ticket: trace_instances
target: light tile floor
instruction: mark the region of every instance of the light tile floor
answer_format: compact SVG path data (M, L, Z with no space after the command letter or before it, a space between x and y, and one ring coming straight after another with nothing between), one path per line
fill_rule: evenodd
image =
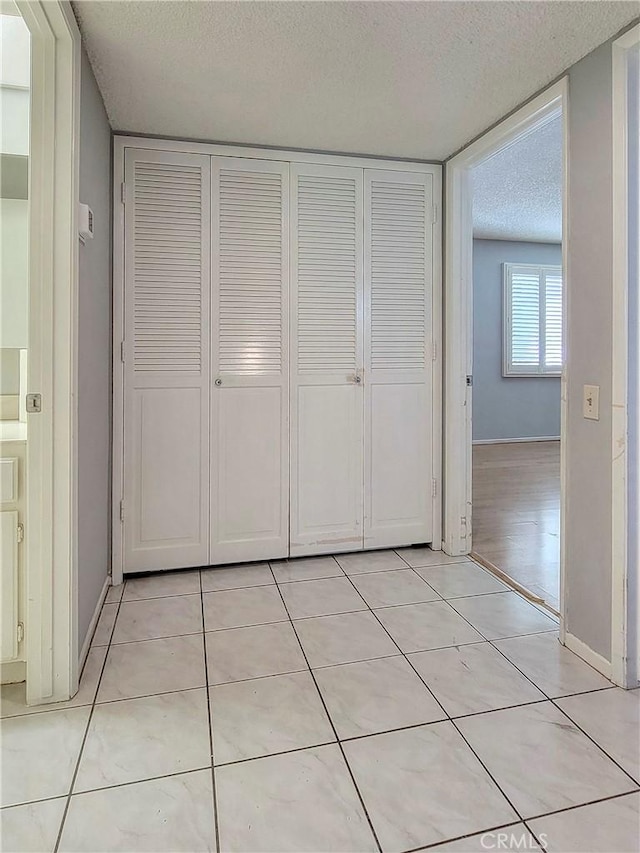
M558 643L556 622L471 561L417 548L170 573L133 579L109 591L77 695L70 703L26 708L23 684L2 688L2 851L156 851L323 851L450 851L511 850L608 853L638 850L640 691L621 691Z

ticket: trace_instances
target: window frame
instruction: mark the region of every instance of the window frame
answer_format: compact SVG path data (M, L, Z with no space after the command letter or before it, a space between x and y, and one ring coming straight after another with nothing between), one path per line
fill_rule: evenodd
M502 378L528 378L532 377L561 378L563 366L548 368L544 366L546 346L546 296L544 292L545 273L550 273L561 278L563 294L565 285L562 266L550 264L533 264L506 262L502 263L503 271L502 334ZM513 274L515 270L538 275L539 310L539 356L537 365L526 368L521 365L515 366L511 363L512 353L512 290ZM562 317L562 346L564 350L564 317Z

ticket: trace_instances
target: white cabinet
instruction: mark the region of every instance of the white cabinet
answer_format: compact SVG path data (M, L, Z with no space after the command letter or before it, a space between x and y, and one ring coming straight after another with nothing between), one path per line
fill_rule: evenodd
M25 603L23 546L22 541L25 505L25 486L26 442L22 440L13 441L5 440L0 435L0 621L0 662L13 666L12 662L24 660L24 647L23 632ZM3 680L8 673L2 672Z
M18 512L3 510L0 514L0 552L2 607L2 625L0 631L0 658L2 662L15 660L18 655L18 595L19 573L18 550Z
M122 448L114 448L121 465L115 482L124 497L115 553L125 572L226 563L424 543L440 536L434 528L434 441L439 429L439 406L433 404L434 313L438 244L434 237L434 201L440 188L438 167L376 168L326 157L321 164L261 156L236 158L202 145L193 153L158 141L147 149L124 146L123 281Z

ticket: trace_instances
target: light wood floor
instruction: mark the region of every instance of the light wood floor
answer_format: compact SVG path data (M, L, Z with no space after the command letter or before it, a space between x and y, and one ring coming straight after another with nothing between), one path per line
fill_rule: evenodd
M473 445L473 551L494 565L557 610L559 606L559 532L560 510L560 443L555 441L483 445Z

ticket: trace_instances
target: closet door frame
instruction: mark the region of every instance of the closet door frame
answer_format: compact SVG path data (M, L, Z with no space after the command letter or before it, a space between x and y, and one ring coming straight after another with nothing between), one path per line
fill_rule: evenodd
M124 332L124 215L123 194L125 150L129 148L157 150L264 160L276 160L292 163L311 163L405 172L412 171L432 174L435 197L437 220L434 224L433 283L433 336L435 351L432 392L433 450L433 475L436 480L437 493L432 502L433 524L433 549L441 549L442 541L442 314L442 165L433 163L296 151L285 149L264 149L259 147L203 143L181 140L114 135L113 204L113 410L112 546L111 579L115 586L123 580L123 526L120 521L120 503L123 489L124 393L124 379L121 348Z

